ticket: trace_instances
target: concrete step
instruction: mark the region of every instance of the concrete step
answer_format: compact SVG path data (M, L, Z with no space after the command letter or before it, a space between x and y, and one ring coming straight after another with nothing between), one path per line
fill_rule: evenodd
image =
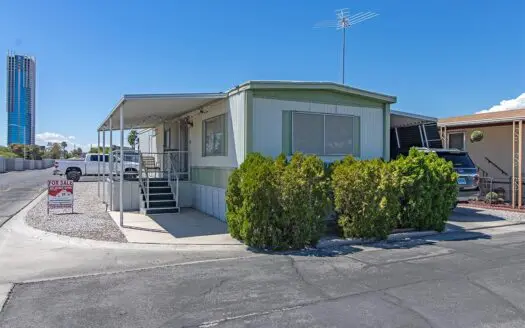
M176 201L172 199L170 200L151 200L150 198L149 204L149 208L157 208L172 207L176 207ZM146 208L146 201L142 201L141 204L142 207Z
M159 207L157 208L152 208L146 209L148 208L142 208L140 209L140 213L145 215L149 214L153 214L172 213L179 213L180 211L181 210L177 207Z
M174 198L174 197L173 193L169 192L171 193L158 193L150 194L149 197L150 201L153 200L173 200ZM144 193L141 198L145 201L146 200L146 196Z
M152 194L166 193L170 193L172 192L171 187L167 186L150 186L149 189L150 196ZM145 194L144 190L141 190L141 194Z

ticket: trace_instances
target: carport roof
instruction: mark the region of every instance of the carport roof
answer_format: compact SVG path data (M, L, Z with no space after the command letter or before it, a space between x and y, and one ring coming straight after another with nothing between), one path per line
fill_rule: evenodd
M230 95L249 89L308 90L327 90L366 98L387 104L396 103L396 97L359 89L336 83L330 82L281 81L248 81L225 92L215 93L185 93L163 94L132 94L124 95L103 122L99 126L98 131L108 131L110 118L114 130L120 129L120 109L123 108L122 114L124 119L124 130L132 129L152 128L163 122L191 112L218 100L226 98Z
M113 109L105 120L101 124L97 130L102 131L109 130L109 122L111 118L113 130L120 130L120 116L119 109L123 108L124 130L133 129L152 128L166 120L172 118L179 116L197 109L217 100L226 98L228 94L220 93L182 93L178 94L136 94L124 95Z

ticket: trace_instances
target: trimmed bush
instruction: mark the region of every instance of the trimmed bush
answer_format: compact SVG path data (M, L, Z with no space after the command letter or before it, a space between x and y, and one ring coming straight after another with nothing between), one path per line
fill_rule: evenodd
M305 156L301 154L294 154L289 164L283 154L274 160L256 153L251 153L239 168L230 175L226 196L228 229L231 235L250 246L261 248L278 249L300 248L311 245L315 245L321 236L324 227L323 222L329 203L328 191L329 187L322 160L314 156Z
M295 153L288 164L284 168L279 180L280 184L280 204L282 208L282 222L286 224L282 227L285 232L286 246L293 248L301 248L305 246L314 246L318 241L324 231L325 225L324 221L330 207L329 190L329 183L325 171L324 163L317 156L306 156L300 153ZM280 167L280 160L276 159L276 166Z
M385 239L394 226L394 219L398 211L399 204L397 190L394 183L395 179L389 165L380 160L356 161L352 157L348 157L334 166L332 176L332 187L334 194L335 209L339 215L338 223L342 229L344 237L376 238Z
M397 178L396 186L399 190L400 198L400 210L397 216L397 228L413 228L419 230L433 230L442 231L457 199L457 176L451 163L439 157L434 153L425 153L412 148L407 157L401 156L390 164Z

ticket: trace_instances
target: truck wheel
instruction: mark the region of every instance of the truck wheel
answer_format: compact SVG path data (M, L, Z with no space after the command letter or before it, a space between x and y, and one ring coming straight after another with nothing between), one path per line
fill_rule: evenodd
M68 180L73 180L74 182L78 182L80 180L80 176L81 176L80 172L76 171L71 171L66 174Z

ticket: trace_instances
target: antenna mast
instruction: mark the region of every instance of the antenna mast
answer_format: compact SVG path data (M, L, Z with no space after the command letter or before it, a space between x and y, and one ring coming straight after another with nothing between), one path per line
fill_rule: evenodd
M337 20L333 21L322 21L315 24L314 28L336 28L336 30L342 30L343 39L342 40L342 84L346 83L345 82L345 65L346 39L346 30L352 26L375 17L379 15L379 14L370 11L366 12L361 12L350 16L348 8L345 8L336 10L336 16Z

